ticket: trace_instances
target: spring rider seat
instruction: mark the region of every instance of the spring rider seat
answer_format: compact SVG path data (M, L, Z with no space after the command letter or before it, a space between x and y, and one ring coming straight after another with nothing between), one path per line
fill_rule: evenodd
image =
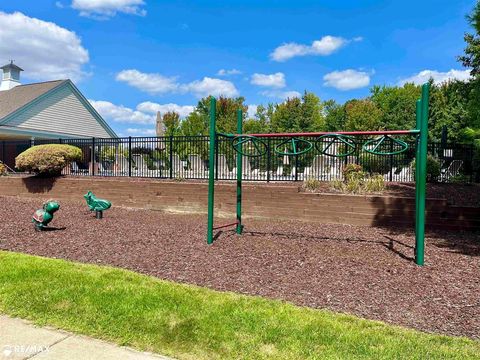
M111 206L111 202L110 202L106 200L97 198L91 191L88 191L84 196L85 199L90 211L95 211L96 213L96 218L98 219L102 219L103 217L103 211L109 209Z
M41 231L45 229L47 225L51 222L53 218L53 214L58 210L59 210L60 206L57 201L48 201L43 204L43 208L35 211L32 218L33 223L36 231Z

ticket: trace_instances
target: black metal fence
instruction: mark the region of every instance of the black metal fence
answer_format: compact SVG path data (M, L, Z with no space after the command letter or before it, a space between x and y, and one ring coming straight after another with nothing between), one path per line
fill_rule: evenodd
M33 145L53 143L62 143L77 146L82 150L83 158L79 161L72 163L64 170L64 174L87 176L143 177L173 179L208 179L208 160L209 138L204 136L175 136L173 137L134 137L110 139L93 138L89 139L65 139L25 141L0 141L0 160L8 166L14 169L16 156ZM301 155L293 156L279 155L274 149L288 138L264 138L265 152L261 157L243 157L243 180L260 181L300 181L310 178L326 181L342 179L342 171L346 164L352 163L361 165L366 172L382 174L387 182L414 182L412 162L415 157L415 142L410 140L408 151L393 155L375 155L362 150L362 146L369 139L358 137L354 139L356 146L353 153L343 158L335 158L321 153L329 146L328 153L338 153L345 152L344 144L339 141L330 144L330 139L302 138L316 144L311 150ZM460 181L480 182L479 164L473 146L453 144L443 146L439 143L429 143L429 153L439 159L441 168L438 180L444 182ZM236 180L236 153L229 138L218 136L216 155L216 179L221 180ZM386 142L376 149L385 152L392 152L392 143Z

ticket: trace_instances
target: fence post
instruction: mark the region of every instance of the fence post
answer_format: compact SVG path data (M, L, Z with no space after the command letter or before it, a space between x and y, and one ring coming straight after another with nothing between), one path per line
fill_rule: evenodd
M298 155L295 155L295 165L294 163L295 169L295 181L298 181Z
M217 134L215 134L216 139L215 140L215 180L218 180L218 158L219 146L219 142Z
M469 182L472 183L473 183L474 173L475 169L474 158L474 147L471 145L470 145L467 153L468 153L469 158L468 162L470 167L470 178Z
M270 180L271 175L270 172L271 152L270 147L271 149L271 139L269 138L267 138L267 168L266 166L267 174L267 182L271 181Z
M393 180L393 154L390 154L389 158L390 162L389 181L392 182ZM390 141L390 153L393 153L394 148L393 143L393 141Z
M128 176L131 177L132 175L132 140L131 136L129 136L128 149Z
M92 140L92 152L91 156L92 172L91 176L95 176L95 137L93 137Z
M170 135L169 138L169 178L172 179L173 177L173 135Z

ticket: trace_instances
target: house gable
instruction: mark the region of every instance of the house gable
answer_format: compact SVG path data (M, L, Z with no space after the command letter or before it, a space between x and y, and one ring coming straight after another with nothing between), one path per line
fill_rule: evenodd
M43 132L49 132L80 137L91 137L108 138L117 137L115 133L105 122L102 118L72 83L68 80L32 101L4 118L0 124L5 126L28 130L33 130Z

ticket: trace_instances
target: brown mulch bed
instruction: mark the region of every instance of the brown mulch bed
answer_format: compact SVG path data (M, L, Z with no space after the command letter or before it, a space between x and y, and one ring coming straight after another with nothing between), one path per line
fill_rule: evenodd
M230 231L222 232L212 247L205 244L206 217L202 216L167 214L153 211L116 208L106 211L104 220L96 220L93 214L88 212L85 205L63 202L51 225L57 227L56 231L35 233L30 221L32 213L40 205L40 201L2 197L1 202L0 249L91 263L117 266L175 281L200 285L215 289L282 299L301 305L348 313L431 332L480 338L480 233L432 233L427 236L426 266L418 267L412 261L414 237L411 229L386 229L341 225L323 225L298 222L285 222L246 220L245 234L239 237Z

